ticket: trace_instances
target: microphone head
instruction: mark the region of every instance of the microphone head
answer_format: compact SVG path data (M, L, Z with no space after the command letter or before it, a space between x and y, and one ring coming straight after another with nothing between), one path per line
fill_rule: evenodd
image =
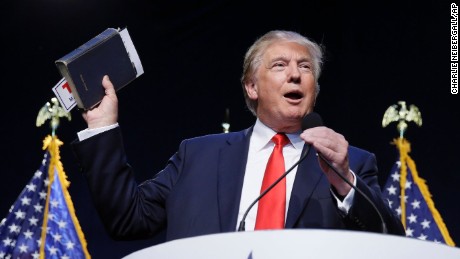
M303 131L310 128L321 126L323 125L323 122L321 117L318 113L314 112L311 112L304 117L302 121L302 131Z

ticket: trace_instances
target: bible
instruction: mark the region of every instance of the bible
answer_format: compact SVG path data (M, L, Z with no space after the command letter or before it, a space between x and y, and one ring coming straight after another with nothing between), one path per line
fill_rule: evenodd
M104 96L105 92L102 83L103 76L108 75L116 90L116 92L144 73L142 65L127 29L119 29L109 28L82 45L61 58L55 61L55 63L60 73L68 83L71 93L80 109L89 110L98 105Z

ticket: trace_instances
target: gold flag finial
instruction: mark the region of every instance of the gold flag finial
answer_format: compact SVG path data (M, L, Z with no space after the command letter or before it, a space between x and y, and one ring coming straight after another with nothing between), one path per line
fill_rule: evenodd
M423 125L422 124L422 119L421 114L417 106L413 105L410 105L408 110L405 101L399 101L398 104L395 104L388 107L384 114L382 122L382 127L386 127L388 125L393 122L398 121L397 128L399 132L401 138L403 138L405 132L408 126L407 122L411 121L415 123L419 126ZM398 105L399 104L400 108L398 111Z
M36 121L36 126L39 127L44 124L46 120L50 119L50 126L52 130L52 136L54 136L56 130L59 125L60 119L60 117L67 117L70 122L71 118L71 114L61 107L57 98L53 97L51 100L51 103L47 102L39 111Z

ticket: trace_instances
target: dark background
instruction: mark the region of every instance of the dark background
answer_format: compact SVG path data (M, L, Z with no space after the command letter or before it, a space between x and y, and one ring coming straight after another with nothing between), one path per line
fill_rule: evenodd
M422 111L423 127L411 123L405 136L412 144L411 157L415 160L420 176L426 180L436 206L456 244L460 244L460 209L458 205L460 176L459 153L460 137L458 96L450 94L450 2L434 1L402 1L398 3L341 3L321 1L199 1L156 3L144 0L124 1L55 0L15 1L2 1L0 16L2 27L2 62L0 102L3 106L1 135L3 147L1 162L3 166L0 187L0 218L6 216L8 210L40 164L42 157L42 139L51 132L47 125L37 128L35 122L39 110L53 95L51 89L61 78L53 62L109 27L127 27L143 63L145 74L119 92L120 111L119 122L125 135L125 143L131 165L135 168L139 182L148 179L163 167L182 139L199 135L221 132L226 108L230 110L231 131L241 130L251 125L255 119L246 109L239 81L244 53L257 37L272 29L295 30L324 45L326 57L324 71L320 79L321 90L316 108L328 126L345 135L349 143L376 153L381 174L380 181L383 185L397 156L396 149L390 142L398 135L395 122L383 129L381 123L385 109L401 100L414 104ZM91 254L95 258L119 258L138 249L155 244L155 240L120 242L111 240L105 232L92 204L85 181L80 174L69 145L86 125L75 108L70 122L63 120L57 134L64 144L61 148L62 163L71 183L69 190Z

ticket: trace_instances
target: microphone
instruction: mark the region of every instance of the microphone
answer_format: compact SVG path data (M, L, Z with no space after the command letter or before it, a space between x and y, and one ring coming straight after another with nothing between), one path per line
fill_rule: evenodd
M255 204L271 190L277 184L289 173L302 161L306 158L310 149L310 145L307 145L303 151L298 161L293 165L282 175L266 189L253 201L245 212L239 225L238 231L245 231L245 220L249 212ZM302 131L306 130L306 129L315 127L322 126L322 121L320 116L316 112L311 112L304 117L302 121Z
M381 229L382 233L387 234L387 228L384 220L383 217L380 212L370 198L356 186L346 179L343 175L339 173L337 169L333 167L331 163L319 152L317 152L317 156L324 162L326 163L329 168L330 168L345 182L357 192L361 195L370 203L373 208L377 213L380 219L381 223ZM323 124L322 120L319 114L315 113L314 113L313 117L316 124L314 125L318 126L322 126ZM309 124L305 119L302 123L302 131L308 128ZM305 123L305 127L304 129L304 125Z

